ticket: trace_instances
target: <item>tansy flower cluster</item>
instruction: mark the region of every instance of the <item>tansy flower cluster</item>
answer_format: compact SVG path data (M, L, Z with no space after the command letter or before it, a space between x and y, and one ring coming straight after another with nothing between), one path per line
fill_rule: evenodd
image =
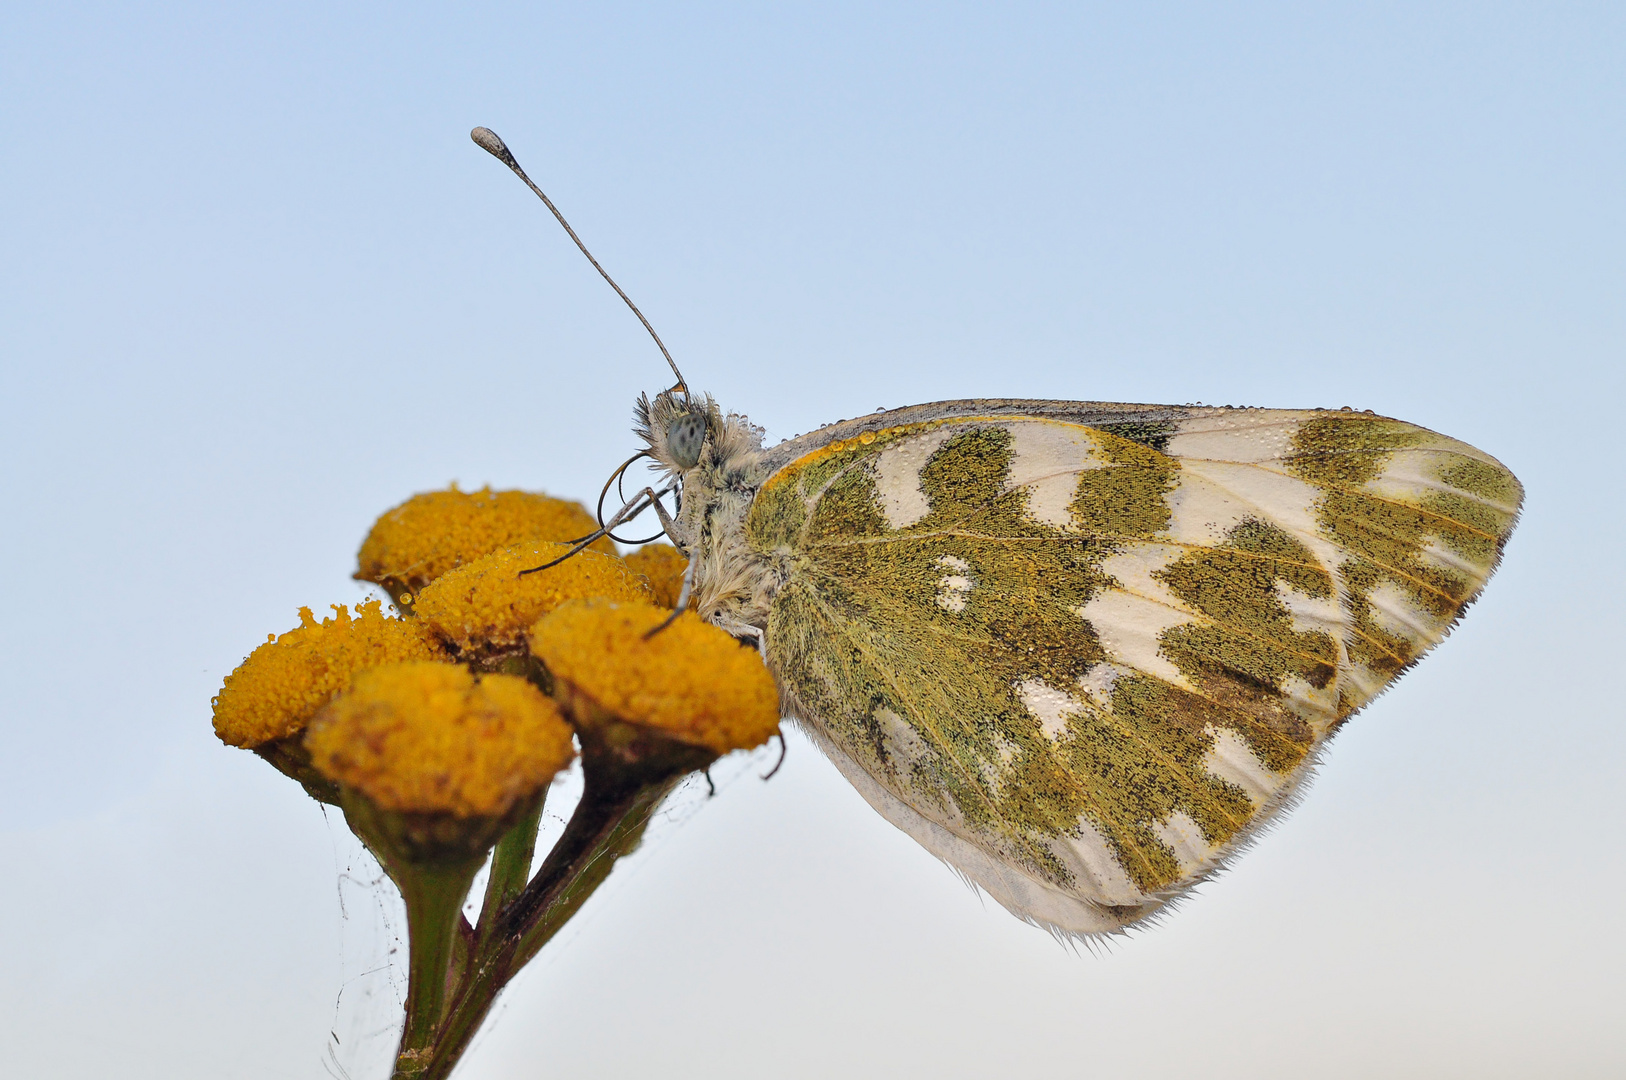
M409 604L425 585L468 561L530 541L582 539L597 529L593 519L579 503L521 491L492 491L489 487L467 494L453 486L448 490L418 494L379 517L361 546L355 579L383 585L397 604ZM592 546L604 554L615 555L614 544L602 537Z
M261 644L227 679L214 701L214 730L226 745L253 750L319 799L336 805L400 889L406 903L411 951L408 996L395 1077L446 1077L502 988L602 881L617 858L635 847L651 812L684 775L731 751L761 746L779 730L778 692L756 649L687 613L675 616L687 562L675 547L654 543L623 559L606 537L594 537L596 523L580 504L530 492L452 489L417 495L380 517L361 546L355 578L383 586L398 614L391 618L376 599L317 622L309 608L299 608L300 625ZM566 831L533 877L531 868L541 804L552 781L578 754L587 786ZM477 926L461 912L470 881L489 856L489 879Z

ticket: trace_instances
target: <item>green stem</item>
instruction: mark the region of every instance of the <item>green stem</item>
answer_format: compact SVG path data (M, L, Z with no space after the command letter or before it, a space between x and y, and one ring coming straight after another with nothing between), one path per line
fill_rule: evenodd
M409 973L406 1009L394 1077L415 1078L429 1061L429 1050L445 1011L452 976L465 969L474 937L461 911L474 877L486 859L484 845L453 845L434 835L432 824L408 814L385 811L361 794L345 788L341 804L350 828L370 849L397 886L406 909L409 945Z
M482 914L482 929L467 974L450 1006L423 1070L415 1080L446 1080L508 981L545 945L606 879L618 858L636 849L654 809L682 778L683 772L642 783L594 783L594 771L589 769L586 790L565 831L532 882L516 900L489 922Z
M503 907L522 891L529 877L544 803L539 802L535 809L526 815L505 834L494 849L477 934L483 936Z
M474 877L485 859L479 857L459 863L404 866L399 881L406 909L410 945L409 976L406 1011L395 1077L416 1077L422 1075L422 1066L444 1013L449 979L463 922L460 910Z
M527 964L608 877L619 859L637 849L653 813L683 778L681 774L641 786L614 802L598 820L603 823L594 831L582 853L564 866L553 880L546 879L546 864L537 876L543 886L531 911L515 910L509 924L515 928L514 971ZM583 831L593 828L594 822L590 820Z
M447 1080L504 987L607 879L617 860L637 848L653 811L686 774L714 762L716 753L604 714L595 701L561 682L554 696L576 727L582 746L584 791L568 825L532 881L514 894L530 862L535 831L511 830L503 845L514 837L500 864L494 854L486 907L466 952L458 956L448 944L419 976L419 935L409 916L413 954L407 1025L396 1067L397 1080ZM449 1002L439 997L415 1013L411 988L427 983L436 969L442 973L437 990L453 987ZM455 973L445 966L454 957L459 962ZM491 902L503 896L513 897L506 903ZM450 909L458 916L460 899Z

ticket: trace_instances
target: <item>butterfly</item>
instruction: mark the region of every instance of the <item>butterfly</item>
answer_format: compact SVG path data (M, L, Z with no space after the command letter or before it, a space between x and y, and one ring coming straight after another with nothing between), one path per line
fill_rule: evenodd
M692 561L692 605L705 620L760 642L787 711L876 810L1019 917L1062 934L1108 934L1145 919L1219 869L1292 801L1333 733L1445 636L1493 573L1523 498L1516 478L1490 455L1412 424L1354 411L1203 408L1050 401L967 400L915 406L835 424L767 449L746 417L723 414L711 399L668 391L638 404L639 435L683 493L670 535Z
M637 402L635 431L679 503L671 515L647 489L668 536L689 559L682 601L711 623L758 645L780 688L783 708L877 811L1021 919L1068 937L1113 934L1155 916L1224 866L1294 801L1332 735L1444 637L1491 577L1519 514L1523 489L1508 468L1476 448L1405 422L1363 412L982 399L919 405L843 421L767 448L756 425L688 389L674 363L677 386ZM477 128L474 138L531 183L493 133Z

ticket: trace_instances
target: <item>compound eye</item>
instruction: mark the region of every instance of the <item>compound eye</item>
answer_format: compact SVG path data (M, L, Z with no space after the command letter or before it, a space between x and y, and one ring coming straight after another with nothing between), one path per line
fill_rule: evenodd
M674 420L667 429L667 450L676 465L685 470L695 467L699 461L706 434L706 423L704 415L685 413Z

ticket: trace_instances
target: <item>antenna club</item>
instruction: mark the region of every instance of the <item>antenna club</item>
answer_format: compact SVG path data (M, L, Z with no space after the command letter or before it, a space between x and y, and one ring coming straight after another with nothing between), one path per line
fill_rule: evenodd
M501 138L492 130L483 126L477 126L470 131L471 139L479 146L511 168L517 168L517 162Z
M597 261L546 194L526 175L500 137L488 128L477 126L470 133L473 141L511 169L539 198L553 215L585 257L626 304L651 336L677 379L675 390L681 390L687 397L688 388L675 362L653 327L629 297Z

